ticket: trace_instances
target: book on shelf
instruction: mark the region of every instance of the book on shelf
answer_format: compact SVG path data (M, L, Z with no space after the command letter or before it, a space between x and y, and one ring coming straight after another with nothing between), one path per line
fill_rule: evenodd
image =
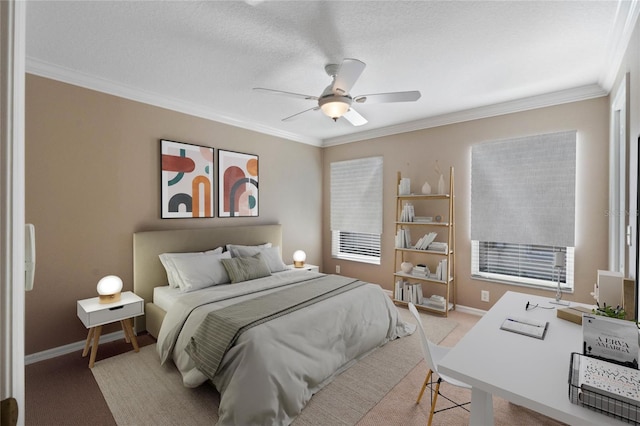
M429 270L428 266L424 265L415 265L412 272L413 275L422 276L429 278L431 274L430 270Z
M582 322L583 338L583 354L628 366L638 370L638 359L640 352L639 334L637 326L635 322L598 315L592 314L583 314Z
M448 248L448 244L444 242L439 242L433 241L435 242L430 243L427 249L432 251L436 251L446 253Z
M394 293L394 298L401 301L408 302L421 305L423 302L423 297L422 286L417 283L411 283L401 280L397 280L395 284Z
M403 222L412 222L414 221L415 213L413 204L409 203L405 203L401 212L400 221Z
M434 279L442 281L446 281L448 277L447 263L447 259L442 259L438 264L435 273Z
M415 216L413 221L419 223L432 223L433 221L433 217L429 216Z
M395 241L396 239L396 247L399 248L410 248L411 246L411 239L410 230L406 228L402 228L397 231Z
M398 192L399 195L409 195L411 191L410 188L410 178L401 178L399 183Z
M443 296L437 295L434 294L427 299L423 299L423 304L426 306L431 307L435 309L444 310L446 309L446 300Z
M426 234L418 240L413 248L415 249L422 250L427 250L430 244L434 241L437 236L437 233L433 232Z

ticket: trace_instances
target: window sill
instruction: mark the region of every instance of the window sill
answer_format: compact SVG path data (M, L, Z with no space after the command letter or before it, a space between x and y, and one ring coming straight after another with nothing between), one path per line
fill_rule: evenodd
M531 284L514 281L496 279L494 278L488 278L476 275L472 275L470 279L477 281L481 281L499 284L517 287L533 288L533 289L549 291L555 293L557 290L557 286L547 286ZM574 289L566 287L561 287L561 292L567 294L574 294Z

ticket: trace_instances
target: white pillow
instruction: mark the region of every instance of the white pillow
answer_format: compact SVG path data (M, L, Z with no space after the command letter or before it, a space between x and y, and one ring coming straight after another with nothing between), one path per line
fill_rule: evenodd
M276 247L265 248L261 251L263 258L266 262L270 269L272 273L284 271L288 268L281 258L280 249L277 245Z
M263 258L272 273L287 270L286 264L282 260L280 254L280 249L278 246L272 247L270 242L268 247L256 246L234 246L231 250L232 257L252 257L258 253L262 253Z
M177 288L181 287L180 282L180 278L176 271L173 261L174 258L181 257L198 256L198 255L214 253L223 253L223 247L218 247L214 249L204 252L165 253L159 255L159 259L164 267L167 274L168 283L171 288Z
M243 245L227 244L226 246L226 250L230 252L231 252L232 257L241 257L241 255L240 254L236 254L239 250L255 248L268 248L272 247L272 243L263 243L265 244L253 245ZM253 252L254 255L258 252Z
M218 254L212 253L198 256L178 257L173 259L177 272L180 277L181 284L180 288L182 292L189 292L220 284L230 283L230 279L225 268L220 260L226 258L231 258L230 253L226 252Z

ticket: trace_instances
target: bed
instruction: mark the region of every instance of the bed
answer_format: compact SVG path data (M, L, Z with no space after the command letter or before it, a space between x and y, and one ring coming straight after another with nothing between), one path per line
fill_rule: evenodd
M157 348L161 362L173 362L180 372L185 386L195 387L209 381L220 391L219 425L290 424L315 393L358 360L393 339L411 334L416 327L402 321L396 308L379 286L342 276L329 275L303 270L286 270L231 284L224 284L176 295L176 290L167 288L167 273L158 256L163 253L204 252L232 244L252 246L268 243L277 248L282 247L281 225L259 225L181 230L140 232L134 234L134 292L145 299L145 317L138 317L136 324L137 331L145 330L158 339ZM245 315L261 308L266 310L276 300L290 300L292 308L262 321L247 320L251 326L237 325L242 331L221 346L227 348L212 365L208 364L209 345L218 344L228 327L220 327L216 322L223 313L238 311ZM238 255L237 262L249 259Z

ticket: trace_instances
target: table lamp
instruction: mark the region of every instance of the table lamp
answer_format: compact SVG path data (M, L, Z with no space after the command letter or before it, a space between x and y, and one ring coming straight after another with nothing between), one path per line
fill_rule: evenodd
M557 288L555 300L549 303L566 306L569 306L569 302L561 301L562 296L561 289L560 278L561 280L561 271L565 264L565 252L557 251L553 253L554 255L554 259L553 266L557 274Z
M123 282L118 276L112 275L108 275L99 280L97 287L97 291L99 295L99 303L103 304L116 302L121 299L121 291L123 286Z
M306 259L306 254L304 251L300 250L296 250L293 254L294 267L299 268L303 267Z

